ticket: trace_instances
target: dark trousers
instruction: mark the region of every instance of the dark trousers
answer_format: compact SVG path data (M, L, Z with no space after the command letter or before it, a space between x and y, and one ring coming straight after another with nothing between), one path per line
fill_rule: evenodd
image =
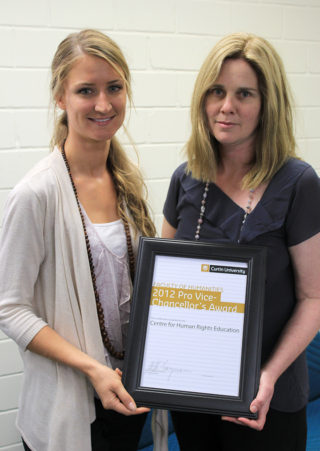
M100 401L95 399L96 415L96 420L91 425L91 431L92 451L136 451L137 449L141 433L147 414L129 416L125 416L111 410L105 410Z
M214 451L305 451L306 447L306 435L307 431L306 420L306 408L294 413L285 413L270 409L264 429L261 431L256 431L250 428L221 420L220 416L204 414L177 412L171 412L174 425L181 451L197 451L201 450Z
M25 451L31 451L31 450L24 441L22 438L22 440L23 446Z
M96 419L91 425L91 435L92 451L136 451L137 449L141 433L147 414L129 416L125 416L111 410L105 410L99 400L95 399ZM27 446L23 440L23 444L25 451L33 451ZM64 451L68 450L60 450Z

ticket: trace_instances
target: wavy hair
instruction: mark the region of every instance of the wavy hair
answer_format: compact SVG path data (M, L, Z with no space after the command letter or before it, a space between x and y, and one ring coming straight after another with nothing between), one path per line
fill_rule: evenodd
M68 118L66 112L58 113L57 100L63 93L64 85L70 71L78 59L85 54L98 57L108 62L124 81L129 101L132 103L131 80L129 68L122 52L116 43L110 38L97 30L87 29L67 36L59 45L53 59L51 67L51 99L54 106L54 129L51 141L51 149L55 146L62 148L68 134ZM130 160L122 146L116 138L112 136L107 164L112 174L114 180L118 198L118 209L119 215L131 224L136 232L140 232L146 236L155 236L155 228L150 216L146 200L147 190L139 170Z
M213 48L203 63L196 80L191 103L191 117L192 131L186 146L186 150L188 157L188 171L192 172L193 177L205 181L215 181L217 169L220 157L219 152L219 144L210 132L205 111L205 102L208 93L219 76L222 66L226 59L243 59L251 66L257 75L259 88L261 96L261 109L255 144L255 159L252 167L243 180L243 188L254 188L264 182L269 181L289 157L296 157L296 144L293 131L293 124L292 97L281 58L270 43L264 39L255 35L246 33L233 33L222 38Z

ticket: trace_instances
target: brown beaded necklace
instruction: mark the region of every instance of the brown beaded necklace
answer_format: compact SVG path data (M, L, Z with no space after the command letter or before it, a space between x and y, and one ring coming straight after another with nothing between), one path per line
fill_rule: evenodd
M109 338L105 325L104 312L100 300L96 284L95 268L93 262L90 244L83 215L78 197L77 191L72 176L69 164L65 154L64 143L62 149L62 155L71 183L77 204L83 227L91 275L97 310L98 317L102 340L105 347L112 356L119 360L124 360L124 351L116 351ZM129 227L127 220L123 216L122 219L124 226L127 244L128 255L131 278L133 282L135 261Z

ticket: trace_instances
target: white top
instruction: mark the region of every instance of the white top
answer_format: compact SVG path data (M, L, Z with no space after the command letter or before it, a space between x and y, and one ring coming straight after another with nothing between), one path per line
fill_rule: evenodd
M125 232L123 223L121 219L115 221L107 223L93 223L94 227L104 245L113 253L119 257L123 256L127 251L127 245Z
M120 352L124 350L127 334L129 321L131 292L132 286L129 273L127 250L127 242L123 224L121 220L104 224L92 224L82 206L83 214L91 249L96 279L96 285L99 295L100 300L104 313L105 326L110 340L116 350ZM105 353L106 361L111 363L113 369L118 368L123 369L123 360L118 360L111 356L105 347Z

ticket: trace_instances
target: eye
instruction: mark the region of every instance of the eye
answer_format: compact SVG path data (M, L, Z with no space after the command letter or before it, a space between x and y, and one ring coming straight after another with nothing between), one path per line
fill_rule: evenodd
M123 85L119 84L113 84L108 87L109 92L114 93L116 93L122 90L123 89Z
M88 87L84 87L80 88L77 92L79 94L85 96L91 95L93 93L93 89Z
M241 89L239 92L239 96L242 98L247 98L252 96L252 92L249 90L245 89Z
M224 91L223 88L219 87L214 87L209 90L209 94L212 94L217 97L220 97L224 95Z

